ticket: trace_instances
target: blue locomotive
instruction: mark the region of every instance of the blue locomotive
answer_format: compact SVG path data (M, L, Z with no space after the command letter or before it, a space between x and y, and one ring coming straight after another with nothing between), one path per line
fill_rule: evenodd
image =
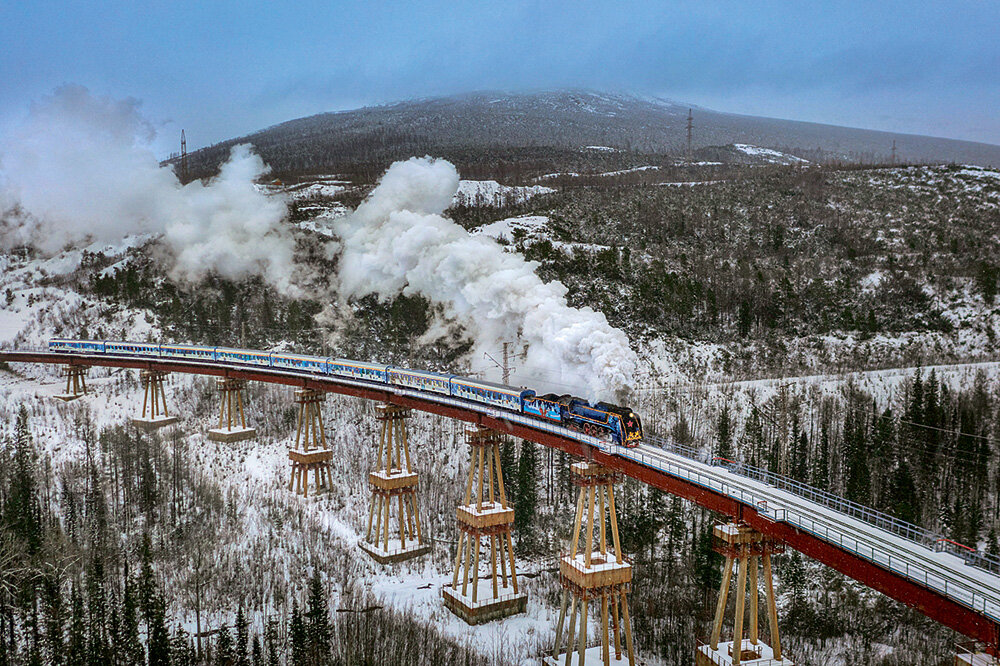
M591 403L585 399L569 395L544 394L540 396L530 389L512 387L473 378L345 359L313 356L284 352L271 352L234 348L176 344L164 344L118 341L50 339L49 351L64 353L96 353L109 355L170 358L292 370L380 384L388 384L439 394L520 413L554 423L629 447L638 445L643 440L641 419L629 408L603 402Z

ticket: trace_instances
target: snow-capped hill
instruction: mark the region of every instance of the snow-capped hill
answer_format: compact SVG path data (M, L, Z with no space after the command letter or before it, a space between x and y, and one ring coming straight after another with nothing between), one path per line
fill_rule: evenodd
M449 155L460 153L478 159L488 155L493 163L499 154L518 155L518 151L548 148L578 152L583 146L600 146L649 154L676 153L685 133L688 110L693 109L694 131L691 140L696 151L711 147L739 145L796 147L796 152L821 159L888 161L894 140L901 160L1000 165L1000 146L724 113L657 98L576 90L525 93L476 92L317 115L296 119L189 154L189 170L199 177L214 175L235 144L249 142L275 173L350 172L361 166L378 173L389 163L416 155ZM588 150L590 158L608 157L618 154ZM733 148L734 155L749 156Z

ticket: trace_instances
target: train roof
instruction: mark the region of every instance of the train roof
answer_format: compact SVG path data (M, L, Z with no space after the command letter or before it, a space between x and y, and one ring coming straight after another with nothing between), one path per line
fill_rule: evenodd
M419 376L443 379L451 379L453 375L434 372L433 371L417 370L393 366L388 368L390 372L399 372Z
M498 383L455 375L452 377L452 381L468 385L483 387L491 390L502 391L519 395L526 389L514 387Z
M277 357L305 360L313 360L326 361L328 357L323 357L303 354L282 352L268 352Z
M378 363L340 358L330 359L330 363L355 367L363 367L383 370L389 365L386 363Z
M224 347L220 346L215 348L218 351L262 356L266 356L273 352L240 348Z

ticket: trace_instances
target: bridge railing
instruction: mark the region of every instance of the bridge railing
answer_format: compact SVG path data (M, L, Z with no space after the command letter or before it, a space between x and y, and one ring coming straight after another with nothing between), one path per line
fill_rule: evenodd
M647 436L646 439L662 447L689 458L724 468L733 473L758 481L817 503L927 547L938 552L948 552L961 558L967 563L1000 576L1000 559L983 552L948 539L944 535L913 524L877 510L846 499L802 482L741 462L716 457L711 459L702 451L694 447L678 444L657 436Z
M796 508L775 506L773 499L702 472L695 467L673 463L668 460L633 449L618 448L616 453L652 468L686 480L756 508L760 513L777 522L784 522L855 555L951 598L957 602L1000 622L1000 595L985 595L961 581L933 571L929 566L910 561L878 545L877 537L867 543L836 527L836 521L822 522Z

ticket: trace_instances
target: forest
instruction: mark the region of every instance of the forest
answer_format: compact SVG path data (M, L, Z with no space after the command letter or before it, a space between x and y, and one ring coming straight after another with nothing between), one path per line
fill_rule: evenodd
M713 456L760 467L848 498L995 555L1000 554L1000 385L994 363L973 374L928 366L991 359L997 333L997 182L978 170L961 167L724 167L715 173L661 161L660 168L610 177L556 175L557 192L522 200L455 205L448 214L469 230L524 214L545 217L542 231L514 233L506 248L537 262L540 275L566 283L571 304L596 308L625 331L648 362L632 400L652 432ZM98 373L99 397L60 407L22 388L53 377L7 365L0 376L12 388L0 411L0 664L383 664L409 657L417 663L506 664L537 656L550 640L548 615L558 601L557 559L574 512L567 456L526 442L507 442L502 465L516 514L516 547L529 591L531 629L512 638L496 628L478 645L448 623L436 598L401 605L388 590L401 579L446 577L454 546L454 508L467 461L457 426L429 416L415 417L413 441L423 471L420 502L435 549L427 564L386 574L362 559L352 541L367 503L362 474L369 462L356 445L376 439L370 409L354 400L331 400L326 414L339 464L334 488L308 503L285 491L285 447L296 426L288 396L269 386L249 389L261 441L245 447L208 444L200 430L218 409L211 384L203 380L175 380L171 398L185 418L176 430L151 435L123 425L140 392L135 376ZM140 320L154 322L142 335L157 340L289 349L463 372L470 343L460 333L427 341L438 307L418 295L341 302L338 322L316 322L324 303L281 297L256 277L234 282L214 275L194 287L171 280L157 260L155 241L115 256L88 252L70 275L42 275L32 289L6 290L4 301L38 307L38 322L24 334L128 338ZM662 664L690 663L695 638L706 636L722 565L711 545L716 515L627 480L618 507L625 549L637 570L632 613L639 652ZM775 563L784 640L799 664L950 664L954 636L924 617L790 551ZM328 200L293 203L291 216L300 250L315 267L333 273L337 262L321 256L303 224ZM335 201L356 206L372 185L360 178ZM671 186L673 179L716 180L708 186ZM637 167L619 154L600 168ZM882 379L879 368L906 368L900 379ZM551 164L533 164L516 174L522 179ZM27 249L21 262L40 260ZM502 177L484 166L481 177Z

